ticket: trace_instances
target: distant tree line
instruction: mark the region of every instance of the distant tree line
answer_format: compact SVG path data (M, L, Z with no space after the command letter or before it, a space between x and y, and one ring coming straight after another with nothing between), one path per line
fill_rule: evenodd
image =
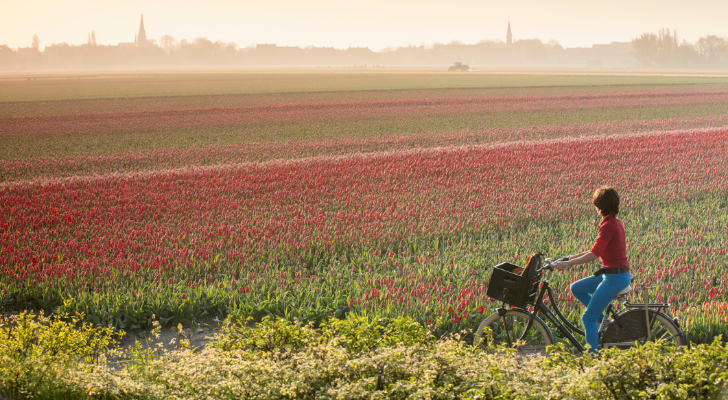
M458 61L474 66L500 65L505 66L630 67L641 66L651 67L717 68L728 66L728 39L712 36L703 37L693 44L678 40L676 32L663 29L656 33L645 33L629 42L595 45L590 48L563 48L558 42L552 41L545 43L538 39L515 40L511 45L498 40L467 44L455 41L448 43L390 48L375 52L365 47L351 47L347 49L335 49L331 47L308 47L278 46L274 44L260 44L242 48L233 42L212 41L206 38L197 38L190 41L176 39L169 35L142 43L122 43L118 45L98 45L95 31L88 34L87 44L75 46L64 43L48 45L41 51L39 38L34 35L31 46L15 50L0 44L0 70L46 70L156 68L292 67L297 66L317 67L446 66Z
M529 65L547 64L555 65L565 61L565 51L555 40L544 44L538 39L517 40L510 46L501 41L482 41L476 44L465 44L455 41L447 44L439 43L429 46L411 46L385 49L379 52L375 52L365 47L352 47L345 49L336 49L332 47L310 47L279 46L272 44L262 44L241 48L236 43L214 42L206 38L197 38L191 41L177 39L167 34L157 40L150 40L145 43L127 43L116 46L98 45L95 33L91 32L85 45L73 46L66 43L51 44L41 51L36 39L32 48L23 48L14 51L6 46L0 47L0 69L50 69L156 67L222 67L245 66L376 66L421 65L446 66L458 61L478 65L502 64Z
M728 66L728 39L712 35L702 37L692 44L684 40L680 43L676 32L668 29L662 29L657 33L644 33L639 37L632 40L635 56L643 66L677 67L719 67Z

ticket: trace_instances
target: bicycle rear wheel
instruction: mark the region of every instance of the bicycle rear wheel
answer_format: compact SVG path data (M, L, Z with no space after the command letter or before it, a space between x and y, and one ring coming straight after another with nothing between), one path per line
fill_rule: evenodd
M626 348L635 346L635 344L642 345L648 341L659 342L664 345L677 347L687 345L687 342L682 331L679 328L668 316L654 309L649 309L649 331L646 321L646 314L644 309L632 309L617 316L624 326L623 328L616 320L609 326L600 339L603 348L615 347L622 348Z
M482 322L476 331L473 346L485 349L491 345L517 348L519 352L542 352L553 343L553 336L544 322L537 316L533 316L527 312L515 310L507 310L503 316L497 313L489 316Z

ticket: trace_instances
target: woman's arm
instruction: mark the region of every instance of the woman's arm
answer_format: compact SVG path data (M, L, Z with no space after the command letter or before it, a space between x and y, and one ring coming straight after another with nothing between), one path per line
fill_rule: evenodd
M597 259L598 257L590 251L580 253L576 256L570 257L568 261L559 261L553 266L557 269L562 271L572 266L583 264L590 262Z
M591 252L587 250L577 254L568 256L567 258L571 259L569 260L574 259L580 257L589 253Z

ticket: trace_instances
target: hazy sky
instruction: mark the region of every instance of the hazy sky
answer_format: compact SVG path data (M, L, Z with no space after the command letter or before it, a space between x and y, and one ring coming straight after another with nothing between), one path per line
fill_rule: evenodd
M507 24L510 19L515 39L539 38L545 41L556 40L565 47L589 46L594 43L608 43L612 41L628 41L644 32L655 32L664 27L677 30L679 38L694 42L698 37L712 34L728 38L728 0L615 0L598 2L586 0L359 0L205 0L1 0L0 17L0 44L6 44L14 48L31 45L33 33L40 37L41 48L52 43L84 44L90 31L95 31L98 44L114 44L133 41L139 26L140 13L143 9L147 38L157 39L165 34L190 40L199 37L237 43L241 48L256 43L273 43L292 46L332 46L339 48L366 46L376 51L385 47L441 43L457 40L466 43L476 43L481 40L504 40Z

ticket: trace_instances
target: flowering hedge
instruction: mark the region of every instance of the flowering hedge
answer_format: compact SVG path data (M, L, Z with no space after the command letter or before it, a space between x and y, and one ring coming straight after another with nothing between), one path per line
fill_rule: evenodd
M186 349L167 351L137 346L121 354L117 352L103 353L97 360L76 358L79 347L58 345L53 333L72 332L73 325L57 321L47 327L25 317L22 335L0 326L0 334L5 340L0 346L0 396L18 399L98 398L109 399L239 399L390 399L394 398L479 399L576 399L613 398L700 399L715 398L725 392L728 375L728 347L719 341L682 350L650 344L639 348L605 351L597 357L572 355L557 345L546 355L517 356L511 351L496 349L485 351L474 349L455 336L439 340L409 340L422 336L416 327L411 331L401 327L420 326L413 321L400 320L391 340L374 342L366 334L362 340L354 332L362 322L338 321L338 329L327 336L306 325L266 321L261 328L244 330L246 336L234 338L218 337L221 342L245 344L245 348L208 347L201 351ZM72 336L76 339L110 339L110 331L84 330ZM34 356L23 356L24 342L33 342Z

